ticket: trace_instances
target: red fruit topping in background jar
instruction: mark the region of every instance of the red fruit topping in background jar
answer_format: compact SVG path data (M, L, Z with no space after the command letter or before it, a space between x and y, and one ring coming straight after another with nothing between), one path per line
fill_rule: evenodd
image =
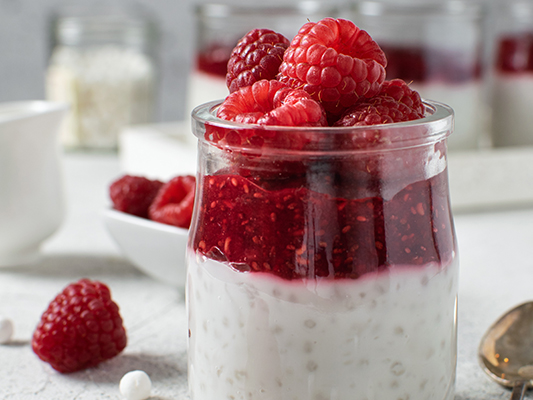
M280 34L268 29L254 29L248 33L241 39L233 50L227 65L226 83L231 94L244 86L249 86L262 79L271 80L275 79L280 65L283 59L283 55L290 42L287 38Z

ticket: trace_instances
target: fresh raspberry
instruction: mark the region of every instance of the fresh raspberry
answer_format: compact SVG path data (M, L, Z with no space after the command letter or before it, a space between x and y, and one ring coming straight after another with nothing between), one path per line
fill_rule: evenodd
M278 79L292 87L304 89L316 100L321 102L328 114L339 115L347 108L353 105L360 97L371 97L377 94L385 77L386 58L382 50L366 31L360 29L350 21L342 19L326 18L316 23L309 22L302 27L285 52Z
M179 176L175 177L162 186L156 197L149 208L149 218L157 222L188 229L191 221L195 195L196 181L194 176L186 175L188 176Z
M261 80L250 86L244 87L228 96L218 109L217 116L223 119L246 124L289 126L327 126L323 108L305 92L301 90L293 89L282 83L274 80Z
M126 334L117 304L112 300L109 288L104 283L83 279L69 285L50 303L47 309L43 314L32 337L32 348L41 360L49 363L53 368L62 373L70 373L94 366L117 355L125 348L127 341Z
M112 202L115 209L123 212L141 217L148 218L148 208L164 182L157 180L151 180L144 177L125 175L112 183L109 188L109 194Z
M289 40L280 34L268 29L254 29L248 33L241 39L233 50L227 66L226 82L230 93L236 92L239 88L252 85L255 82L263 79L270 80L275 79L285 51L290 44Z
M338 126L364 126L407 121L419 119L424 117L425 108L420 97L419 93L413 90L401 79L396 79L384 82L378 95L368 99L361 100L347 110L341 118L333 125Z

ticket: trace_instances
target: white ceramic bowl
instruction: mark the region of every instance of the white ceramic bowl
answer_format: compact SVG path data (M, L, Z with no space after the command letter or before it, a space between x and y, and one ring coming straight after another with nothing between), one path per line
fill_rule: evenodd
M144 273L164 283L183 288L186 280L186 269L185 254L187 243L188 230L152 221L112 209L106 209L104 213L104 220L106 227L125 257Z

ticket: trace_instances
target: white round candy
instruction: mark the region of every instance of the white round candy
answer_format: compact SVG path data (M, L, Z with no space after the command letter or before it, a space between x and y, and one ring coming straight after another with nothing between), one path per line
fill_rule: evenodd
M122 395L128 400L144 400L150 397L151 393L151 381L149 376L143 371L138 370L134 370L127 373L123 376L120 382L119 388Z
M13 334L13 324L11 320L7 318L0 316L0 344L4 344L8 342L11 338Z

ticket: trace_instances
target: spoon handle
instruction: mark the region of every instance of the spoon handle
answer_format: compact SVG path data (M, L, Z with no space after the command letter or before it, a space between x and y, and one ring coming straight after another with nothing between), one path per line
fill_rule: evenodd
M518 381L514 384L511 396L511 400L522 400L524 397L525 393L527 389L527 381Z

